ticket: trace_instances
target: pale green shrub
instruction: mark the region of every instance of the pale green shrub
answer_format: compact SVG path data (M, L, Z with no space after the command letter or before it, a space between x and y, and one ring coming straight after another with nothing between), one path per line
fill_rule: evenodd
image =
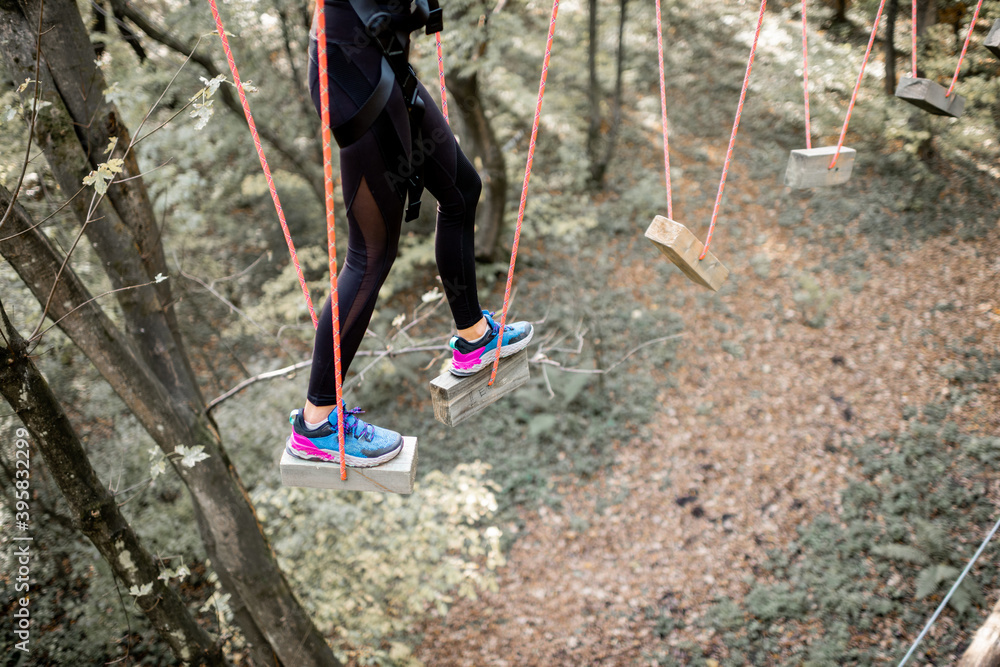
M486 523L496 509L496 485L486 478L490 466L478 462L458 465L450 474L433 470L422 479L411 496L365 494L292 488L262 489L252 498L275 548L278 559L316 623L342 658L356 660L359 664L402 665L420 664L410 653L406 640L417 618L428 611L444 613L457 596L475 598L479 590L496 590L495 569L504 563L500 547L501 530Z

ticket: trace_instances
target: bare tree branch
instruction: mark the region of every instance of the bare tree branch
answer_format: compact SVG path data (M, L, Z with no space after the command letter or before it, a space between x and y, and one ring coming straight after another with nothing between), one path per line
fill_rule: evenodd
M43 305L42 311L37 324L28 339L35 339L38 335L45 320L53 297L59 284L60 279L68 265L72 254L78 245L92 219L92 215L103 197L95 192L92 196L91 202L86 219L81 226L73 242L63 258L55 277L49 294Z
M36 345L40 342L41 338L50 330L60 324L62 320L71 315L79 309L105 296L116 293L123 290L136 289L153 285L160 281L154 280L138 285L130 286L109 290L92 297L86 301L76 305L49 326L39 333L33 334L29 339Z
M569 367L547 357L545 352L560 352L578 355L583 350L586 330L574 332L578 342L577 348L545 347L543 344L529 362L540 365L550 398L556 397L547 373L547 367L553 367L565 372L584 374L606 374L618 367L639 351L647 347L683 337L683 333L660 337L646 341L629 350L623 357L605 369L588 369ZM355 357L370 357L374 359L357 373L344 387L345 391L363 380L365 373L384 359L408 354L446 351L450 349L446 344L430 345L419 344L396 348L392 346L393 341L416 324L425 320L430 312L414 318L408 325L400 329L384 343L384 349L375 351L358 351ZM310 365L312 360L307 360L279 369L259 374L246 379L224 393L209 402L207 410L210 411L226 400L234 396L244 389L258 382L286 376Z
M206 413L210 411L227 399L235 395L244 389L260 381L289 375L300 369L307 367L313 362L309 359L277 370L263 373L246 379L241 382L229 390L209 402L206 408Z
M586 374L605 374L610 372L623 363L640 350L646 347L683 337L684 333L661 337L647 341L633 348L629 351L620 359L607 368L601 369L585 369L569 367L564 366L560 363L547 358L541 351L537 353L529 360L530 362L555 367L564 372Z
M51 213L27 229L10 236L0 238L0 243L1 243L12 238L18 234L22 234L41 226L54 217L71 203L78 196L87 188L83 186L71 197L57 208ZM12 209L8 207L8 215ZM11 200L12 204L16 199L16 198Z

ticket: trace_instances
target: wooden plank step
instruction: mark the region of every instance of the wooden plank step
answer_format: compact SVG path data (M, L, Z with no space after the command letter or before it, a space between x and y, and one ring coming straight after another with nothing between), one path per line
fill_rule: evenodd
M848 181L852 172L857 152L853 148L842 147L834 169L829 168L830 163L837 151L836 146L791 150L783 183L789 187L801 189L817 187L840 185Z
M959 118L964 111L965 99L954 91L950 97L944 97L948 89L929 79L904 76L900 78L894 95L932 114Z
M984 46L992 52L996 58L1000 58L1000 17L994 23L984 42Z
M730 271L711 252L707 253L704 260L698 259L704 248L703 244L682 224L663 216L656 216L645 232L646 238L650 239L657 248L686 275L693 281L714 291L718 290L728 277Z
M524 349L508 357L501 359L493 386L488 386L492 365L488 366L472 376L458 377L447 371L430 382L430 387L435 418L442 423L449 426L457 425L526 383L530 378L527 349Z
M369 468L347 467L347 480L340 480L340 467L338 463L302 460L289 454L287 450L283 450L280 462L281 481L284 486L345 490L385 492L403 494L410 494L413 490L417 461L417 437L404 437L402 450L396 457L381 465Z

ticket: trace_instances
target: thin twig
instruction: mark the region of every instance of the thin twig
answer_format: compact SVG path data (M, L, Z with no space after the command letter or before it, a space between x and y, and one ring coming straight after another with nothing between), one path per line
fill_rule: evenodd
M218 292L212 285L205 282L196 276L187 273L181 268L175 254L175 261L178 271L182 277L197 283L221 302L244 319L253 325L268 337L273 337L272 333L268 331L261 325L254 320L242 310Z
M227 276L221 278L213 279L212 284L214 285L218 283L225 282L232 280L238 279L250 272L259 263L269 254L269 251L265 251L253 262L245 268L237 273Z
M119 585L119 579L112 568L112 575L116 590L118 595L122 610L125 616L127 625L127 640L125 648L125 655L118 659L107 664L113 664L122 661L127 661L130 656L130 650L132 638L131 625L131 620L126 607Z
M21 231L6 237L0 238L0 243L15 238L20 235L27 233L36 228L46 223L46 222L54 217L74 200L81 193L85 190L87 186L82 186L74 195L67 200L51 213L40 221ZM16 194L12 199L12 203L16 198Z
M159 125L157 126L141 137L133 139L129 147L131 149L150 136L154 134L171 122L187 109L194 101L192 98L187 103Z
M206 414L222 402L238 393L247 387L260 381L285 376L309 365L313 362L309 359L278 370L266 372L246 379L208 403L206 407Z
M437 354L431 358L428 362L420 371L424 372L428 370L444 356L444 354Z
M650 340L643 343L630 350L626 355L610 366L604 369L585 369L566 367L559 363L546 357L541 353L537 353L529 362L555 367L562 371L571 373L592 374L604 374L608 373L623 363L634 354L645 347L656 344L683 337L684 333L666 336Z
M154 280L145 283L113 289L92 297L84 302L79 304L70 310L44 330L31 336L29 340L37 345L46 333L76 311L96 300L108 295L128 290L137 289L155 284L160 281Z
M123 495L141 486L146 485L153 481L153 479L151 476L144 479L139 482L119 491L109 489L109 491L112 491L112 496L116 496Z
M129 497L119 503L117 501L116 504L119 508L123 507L140 496L145 489L139 489ZM148 487L153 481L152 477L150 477L145 480L137 485L129 488L135 488L135 486L140 486L145 485ZM118 494L113 494L117 497ZM125 491L122 492L124 495Z
M33 340L39 333L43 324L62 275L69 263L71 255L79 243L84 234L86 228L92 220L92 216L103 197L95 191L86 218L79 231L70 248L67 252L57 272L37 325L29 336L29 340Z
M554 399L555 395L547 372L547 368L545 364L541 365L542 373L550 399Z
M342 393L346 395L346 392L362 382L367 371L384 359L386 355L384 352L379 354L379 355L360 371L355 373L354 377L344 384L342 388Z
M125 183L130 181L143 178L151 173L163 168L168 165L173 161L173 157L170 157L163 163L147 171L125 178L114 180L108 185Z
M191 59L191 56L198 47L204 38L204 34L197 41L191 52L174 73L171 79L161 93L159 97L150 107L137 127L132 139L123 156L123 159L127 156L130 150L141 141L155 132L174 119L192 103L193 98L190 100L166 121L156 128L139 139L139 135L144 125L161 102L172 85L176 80L180 73Z
M561 343L564 336L551 347L547 349L543 348L539 351L548 352L560 352L570 354L579 354L582 352L584 343L584 337L588 332L588 329L579 330L574 334L577 339L577 348L571 348L557 347L558 343Z
M433 302L435 304L425 314L418 318L416 314L424 304L422 303L415 309L413 321L408 324L399 330L396 335L403 334L417 324L428 319L431 315L437 311L441 304L445 302L444 294L440 298Z

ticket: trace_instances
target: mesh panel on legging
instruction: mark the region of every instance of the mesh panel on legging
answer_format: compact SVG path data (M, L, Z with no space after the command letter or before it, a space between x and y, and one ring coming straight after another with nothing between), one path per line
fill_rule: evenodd
M405 197L405 171L410 159L409 123L400 89L396 86L383 113L360 140L340 150L341 177L349 229L346 258L337 278L340 309L342 374L346 376L375 308L377 295L397 254ZM435 257L452 313L459 328L471 327L481 316L475 281L474 237L475 211L482 185L478 175L460 148L429 93L421 84L418 91L426 106L422 127L424 143L414 161L422 159L426 189L439 200ZM344 59L332 59L338 67L330 73L331 121L349 118L358 105L358 94L346 95L344 87L358 86L358 72L373 86L381 60L368 49ZM316 334L308 398L314 405L330 405L336 403L330 301L326 300ZM318 73L311 57L310 86L314 103L319 109ZM331 42L329 52L338 50Z

